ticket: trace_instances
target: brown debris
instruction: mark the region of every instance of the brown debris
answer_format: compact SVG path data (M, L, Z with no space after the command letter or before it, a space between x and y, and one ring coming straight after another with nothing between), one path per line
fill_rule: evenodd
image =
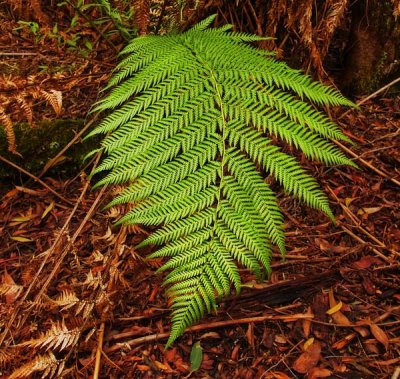
M212 314L193 327L169 350L163 349L171 323L160 276L153 274L162 261L145 262L151 248L138 252L134 248L149 231L141 227L116 229L111 225L124 209L114 209L106 213L101 210L111 196L108 189L92 194L84 175L66 179L43 177L33 183L25 174L1 194L0 211L0 365L2 375L14 377L45 374L78 378L100 377L115 378L157 378L186 377L190 371L190 354L193 344L200 340L204 355L201 367L190 378L264 378L271 379L336 377L341 378L389 378L399 376L400 316L399 242L400 194L396 181L400 180L399 130L400 122L400 103L398 97L364 101L361 111L335 111L332 116L358 144L349 148L360 167L358 171L343 167L324 168L320 165L309 162L309 168L323 186L331 201L338 222L335 227L321 214L281 194L280 201L286 216L287 247L288 253L284 262L276 251L272 259L273 276L258 284L251 273L243 271L245 287L241 295L222 302L216 314ZM64 49L49 39L34 45L32 35L5 33L0 35L3 46L14 46L12 53L30 52L36 55L17 56L21 75L14 73L1 83L1 90L10 94L14 102L7 105L7 113L15 121L52 117L58 109L64 117L83 117L97 97L98 89L104 84L115 58L108 45L88 28L84 32L94 37L95 51L85 58ZM331 33L340 18L346 2L332 1L327 9L331 17L326 29ZM52 68L55 54L63 67L74 64L75 71L37 73L42 62ZM50 97L47 106L43 100L30 103L32 96L21 96L21 89L27 87L46 92ZM292 27L310 33L307 19L301 26L292 18ZM17 64L16 56L9 56L6 61L11 66ZM255 28L265 28L260 18L252 23ZM42 12L49 14L44 2L40 2ZM246 18L252 19L252 11L249 7ZM10 22L8 31L18 25ZM62 92L62 104L58 93L51 90ZM310 7L310 2L304 2L303 7Z

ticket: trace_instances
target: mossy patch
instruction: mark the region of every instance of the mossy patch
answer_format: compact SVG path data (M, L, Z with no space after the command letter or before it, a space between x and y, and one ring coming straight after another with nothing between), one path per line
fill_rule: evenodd
M41 121L37 127L31 128L27 123L22 123L14 125L14 129L16 137L17 149L22 157L13 154L8 151L4 128L0 126L0 154L4 157L33 174L39 173L49 160L56 156L59 151L72 140L72 139L82 128L84 124L84 120L61 120ZM79 139L74 145L70 147L62 157L59 163L50 170L48 174L54 174L63 177L77 173L83 167L82 162L84 156L99 145L99 141L95 139L91 139L83 142ZM20 173L11 167L0 161L0 179L11 178Z

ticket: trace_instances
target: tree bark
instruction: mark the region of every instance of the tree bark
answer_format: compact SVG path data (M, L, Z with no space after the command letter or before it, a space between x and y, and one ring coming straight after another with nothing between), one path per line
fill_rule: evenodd
M342 80L341 87L350 95L359 95L371 93L376 90L386 81L399 74L400 42L400 18L396 19L393 15L393 3L389 0L360 0L354 2L351 8L351 27L347 49L347 54L345 66L345 70Z

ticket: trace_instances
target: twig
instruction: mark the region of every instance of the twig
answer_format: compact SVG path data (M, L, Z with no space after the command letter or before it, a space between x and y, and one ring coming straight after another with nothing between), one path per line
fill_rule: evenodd
M103 322L102 321L99 331L98 343L96 353L95 367L94 368L93 379L97 379L99 378L100 368L101 358L103 347L103 339L104 335L105 323Z
M339 226L349 235L354 239L360 243L364 245L368 245L367 242L362 239L356 235L355 234L340 223L339 222ZM389 263L391 263L390 259L376 249L371 247L371 249L376 255L384 260Z
M38 55L38 53L30 52L12 52L6 53L8 52L0 52L0 56L23 56L34 55Z
M396 79L387 84L373 93L364 98L356 103L359 106L363 104L369 100L375 97L379 94L392 86L397 83L400 82L400 77ZM337 118L340 119L347 115L353 109L349 109L349 110L345 112L340 116Z
M76 205L74 204L76 203L72 202L61 195L53 189L43 181L41 179L30 173L21 167L1 156L0 155L0 160L14 168L21 172L40 184L44 187L61 200L66 203L72 206Z
M388 174L377 168L372 165L363 159L358 155L344 145L338 141L334 140L333 142L347 153L352 156L365 166L381 176L389 180L395 184L399 186L400 186L400 181L394 178L391 178Z
M238 325L252 323L256 323L263 322L269 320L281 320L286 321L294 319L311 319L315 316L304 314L298 314L296 315L265 315L261 316L237 319L231 320L219 321L211 323L201 324L188 328L185 332L194 332L211 329L219 328L227 326ZM111 347L106 350L107 353L116 351L125 346L133 347L139 345L143 343L156 341L164 339L168 337L171 333L158 333L156 334L150 335L130 340L124 343L119 343Z
M379 240L365 229L361 226L361 222L351 210L347 207L341 203L339 199L331 188L328 185L327 188L336 201L341 207L343 210L350 218L353 222L356 228L359 230L373 241L380 247L383 248L393 254L400 256L399 252L389 249L383 242ZM366 242L361 239L351 232L340 223L338 223L345 232L360 242L366 244ZM374 248L372 249L376 254L387 262L391 263L391 260Z

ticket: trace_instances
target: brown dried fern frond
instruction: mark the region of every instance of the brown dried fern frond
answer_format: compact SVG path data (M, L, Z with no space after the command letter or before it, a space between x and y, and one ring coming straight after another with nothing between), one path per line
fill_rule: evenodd
M24 288L25 287L15 284L10 284L2 283L4 284L0 284L0 295L7 296L11 296L15 298L16 299L22 292Z
M29 347L46 348L46 350L55 349L62 350L75 344L78 340L81 332L79 328L75 328L70 331L66 326L64 320L60 321L62 322L53 323L50 329L46 332L42 333L38 338L29 340L16 345L16 347Z
M52 107L58 118L62 112L62 92L54 89L46 91L38 86L33 87L25 90L15 84L16 83L9 78L5 83L5 88L12 90L7 99L4 96L0 97L0 123L4 126L9 151L14 154L20 155L17 150L15 134L14 132L12 119L7 111L8 105L17 102L25 117L31 127L34 127L33 116L33 109L32 98L38 100L43 100Z
M25 364L13 372L9 377L9 379L25 378L30 376L36 372L43 372L42 378L55 376L56 371L60 372L59 365L60 362L58 361L52 352L50 352L44 355L40 355L36 356L33 360Z
M79 299L73 291L69 290L64 290L56 299L52 299L48 298L48 300L54 305L61 307L61 311L71 308L76 306L75 312L75 316L78 316L81 312L85 320L89 316L95 305L95 301L91 301L83 300Z
M63 290L59 296L58 295L56 299L50 299L49 297L49 301L53 304L58 305L56 306L62 307L62 311L72 307L78 303L80 302L80 300L73 291L69 290Z
M327 11L327 15L323 18L321 27L319 29L318 37L319 43L319 49L322 60L326 56L328 49L335 31L340 25L341 20L342 20L349 5L349 0L337 0L330 4L329 10Z
M33 117L32 104L29 104L25 93L21 93L16 96L16 100L19 104L25 115L27 120L30 127L33 127Z
M397 18L399 15L400 17L400 0L392 0L394 8L393 13L393 15Z
M4 108L0 105L0 121L2 124L4 128L6 136L8 146L8 150L13 154L21 156L18 152L16 146L16 140L12 121L8 114L6 112Z
M83 285L93 289L94 290L102 286L103 281L100 273L98 272L96 276L94 276L92 270L89 270L89 271L84 282L81 284Z
M33 96L37 98L41 98L45 99L47 103L51 105L57 116L60 116L62 112L62 95L61 91L58 91L53 89L48 92L42 89L39 89L39 93L35 92Z
M149 0L134 0L133 4L134 6L134 23L138 30L138 34L141 35L146 35L148 32L149 21L150 11L150 4Z
M2 349L4 350L0 350L0 367L3 367L8 363L13 360L15 356L15 352L10 349Z

